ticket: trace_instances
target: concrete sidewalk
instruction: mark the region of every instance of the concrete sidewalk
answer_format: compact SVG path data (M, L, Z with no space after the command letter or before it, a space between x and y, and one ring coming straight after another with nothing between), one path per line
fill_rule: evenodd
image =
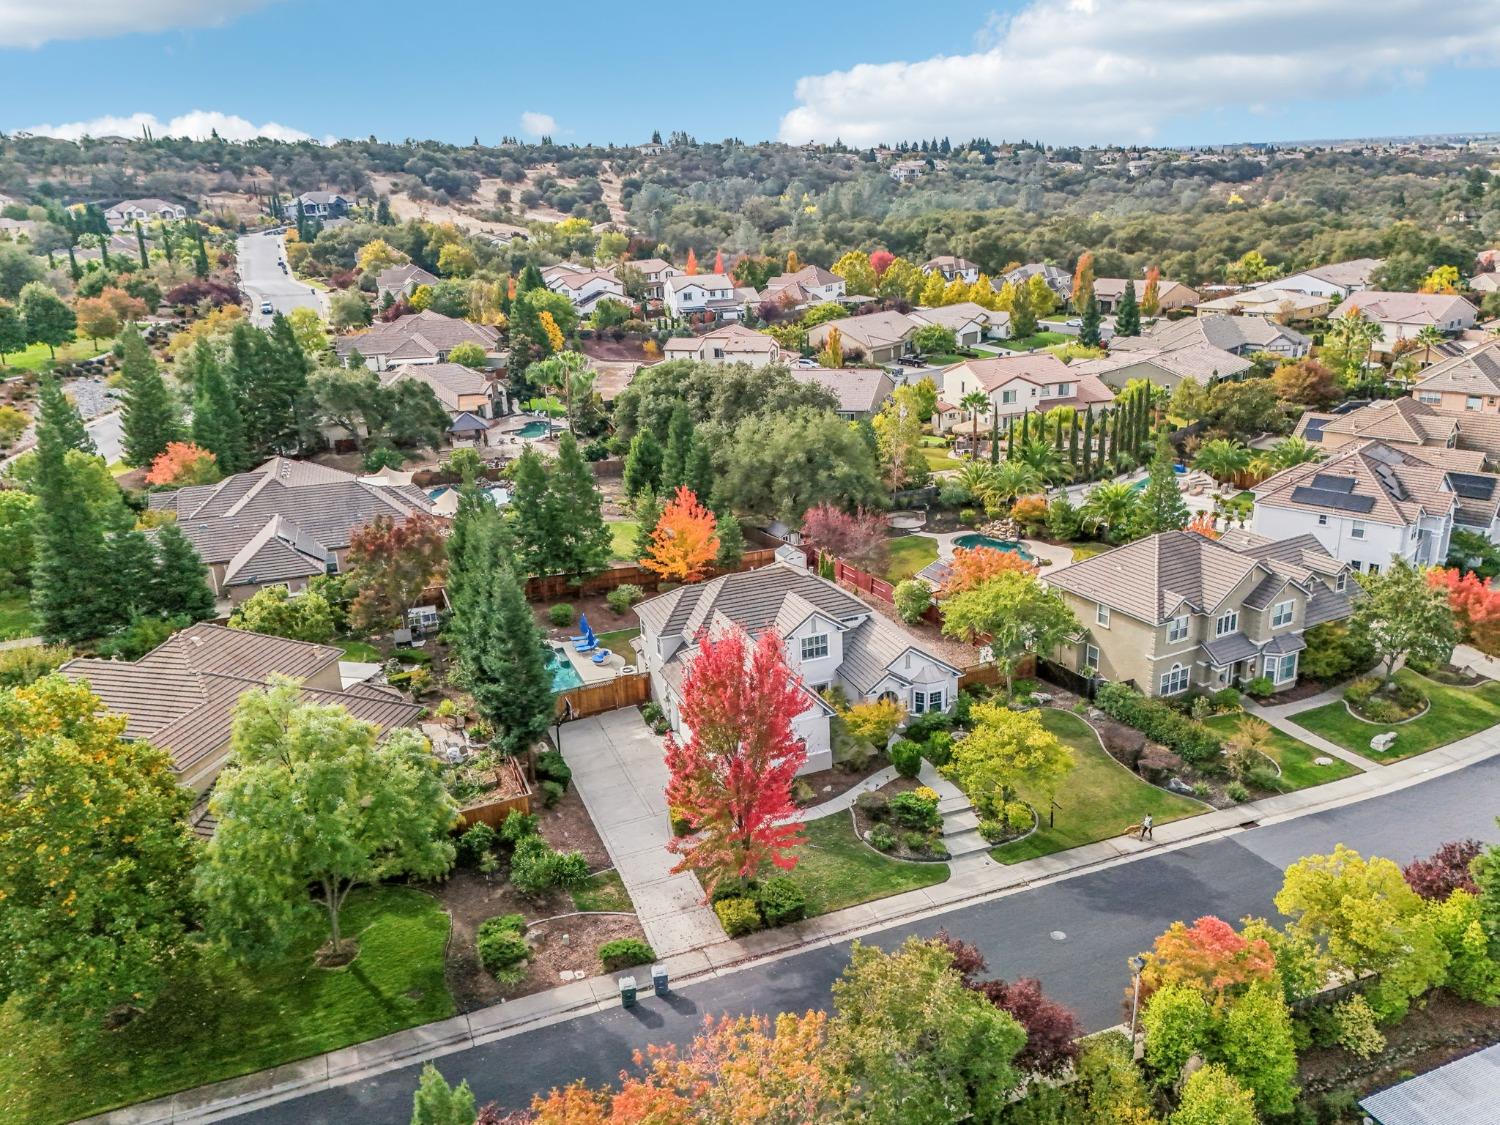
M561 737L563 757L572 771L572 779L631 898L649 943L661 958L723 940L724 934L712 910L704 904L705 895L697 877L690 873L671 874L678 858L665 850L671 835L665 792L668 780L662 743L633 707L567 723Z
M1243 830L1357 802L1439 776L1500 754L1500 725L1444 747L1321 786L1163 824L1148 843L1123 836L1011 865L955 863L947 882L823 915L795 925L734 940L706 938L702 946L663 958L676 985L735 972L811 948L830 947L868 932L937 915L964 903L996 897L1139 859L1149 854L1231 836ZM321 1089L347 1084L424 1059L431 1059L618 1004L617 986L611 977L596 977L262 1072L184 1092L89 1119L110 1125L218 1120ZM580 789L595 820L617 802L623 844L644 838L628 826L645 817L627 815L643 797L636 779L629 784L630 793L604 782L622 777L608 771L601 760L612 755L622 764L645 755L644 742L656 743L632 710L567 725L563 749L577 782L580 769L595 776Z

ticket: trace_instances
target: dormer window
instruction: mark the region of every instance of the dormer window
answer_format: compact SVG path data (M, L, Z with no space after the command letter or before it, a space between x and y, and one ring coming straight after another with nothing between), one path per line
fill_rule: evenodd
M829 652L829 639L826 633L802 637L801 642L801 659L805 661L826 657Z
M1336 591L1340 592L1344 592L1347 586L1347 572L1342 571L1336 576L1335 587Z

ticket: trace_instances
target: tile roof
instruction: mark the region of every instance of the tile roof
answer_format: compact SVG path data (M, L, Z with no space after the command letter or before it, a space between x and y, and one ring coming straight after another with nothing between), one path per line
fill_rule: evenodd
M807 265L791 273L784 273L771 278L766 282L766 296L769 297L773 291L789 286L809 286L822 287L844 283L844 278L816 265Z
M1422 516L1446 515L1455 508L1457 498L1447 479L1447 472L1422 460L1420 449L1403 448L1372 439L1337 450L1325 461L1300 465L1281 471L1255 487L1256 504L1324 513L1341 511L1372 522L1405 527L1414 523ZM1321 496L1331 490L1319 487L1313 477L1341 482L1343 501ZM1350 500L1365 506L1357 510Z
M1500 338L1492 338L1465 353L1441 361L1429 366L1415 385L1415 392L1425 391L1454 392L1475 395L1500 395Z
M830 391L838 401L838 410L847 413L876 413L895 390L895 383L889 373L880 368L845 368L836 370L820 368L793 368L790 373L794 380L800 383L818 385Z
M1477 314L1475 307L1463 298L1456 295L1377 291L1365 290L1349 296L1330 314L1331 318L1343 317L1352 309L1358 309L1375 322L1426 325L1442 325L1452 320L1473 319Z
M1311 276L1330 285L1345 289L1368 286L1373 273L1384 263L1384 259L1374 258L1362 258L1323 265L1300 271L1301 275Z
M885 311L837 319L816 327L813 331L819 333L819 338L825 338L828 328L837 328L846 343L851 343L867 347L883 347L903 341L916 331L918 325L904 314L893 311Z
M1082 561L1046 573L1046 584L1064 589L1151 624L1159 624L1174 616L1184 602L1198 612L1212 612L1255 570L1267 571L1265 564L1206 538L1184 531L1169 531L1145 538Z
M1321 425L1313 428L1320 434L1335 434L1369 438L1405 444L1422 445L1433 443L1445 446L1457 435L1459 420L1457 416L1441 412L1411 397L1388 400L1379 400L1340 415L1311 414L1300 420L1296 432L1305 437L1307 432L1307 421L1324 419Z
M1008 323L1010 318L1009 313L989 310L971 300L932 308L916 308L908 315L914 320L924 324L932 324L958 331L976 320L986 325Z
M431 388L441 404L451 412L460 410L460 396L484 396L489 394L491 380L484 372L450 362L430 364L400 364L380 373L380 384L388 387L396 382L407 379L423 383Z
M1111 349L1139 347L1175 348L1194 342L1200 342L1231 353L1244 348L1258 349L1282 342L1304 349L1312 345L1309 337L1263 317L1243 317L1224 315L1210 315L1173 321L1159 321L1147 335L1137 338L1116 338L1111 341Z
M1068 369L1102 375L1139 363L1149 363L1178 378L1190 378L1206 383L1208 379L1232 377L1250 369L1254 364L1249 360L1200 340L1168 349L1144 348L1114 351L1100 359L1076 361Z
M499 330L492 326L477 324L443 315L428 309L376 325L364 332L335 338L335 351L344 360L356 351L367 359L380 356L397 357L410 360L433 359L464 342L475 342L490 353L499 349Z
M379 272L376 279L377 291L396 290L403 289L408 282L414 282L418 285L435 285L440 281L437 277L414 263L387 267Z

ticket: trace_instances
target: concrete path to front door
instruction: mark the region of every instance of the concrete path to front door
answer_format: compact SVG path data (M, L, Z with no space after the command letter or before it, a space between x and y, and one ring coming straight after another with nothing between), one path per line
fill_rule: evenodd
M678 858L665 848L671 835L665 792L668 776L662 743L633 707L566 723L561 729L562 752L578 791L632 900L646 937L660 959L724 940L724 934L695 875L670 873Z

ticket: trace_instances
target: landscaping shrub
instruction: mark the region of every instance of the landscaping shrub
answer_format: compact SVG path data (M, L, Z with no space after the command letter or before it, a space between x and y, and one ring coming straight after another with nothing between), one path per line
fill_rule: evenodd
M747 897L732 897L720 900L714 904L714 909L722 927L731 938L742 936L760 929L763 924L755 900Z
M644 597L644 591L640 586L632 584L624 584L608 592L606 596L606 601L612 611L618 615L624 615L630 608Z
M1190 714L1194 720L1202 721L1212 716L1213 712L1213 705L1208 697L1200 695L1191 699Z
M800 884L787 875L777 875L768 879L756 890L755 899L766 924L772 927L788 924L802 920L806 916L807 901L806 894Z
M423 649L407 648L398 648L393 650L393 658L403 665L418 665L425 666L431 664L433 657L431 653Z
M587 863L579 852L557 853L541 837L530 836L518 843L512 856L510 875L511 883L524 894L537 895L553 887L575 887L588 879Z
M561 628L567 626L573 619L573 607L566 603L559 603L551 606L548 611L549 622L555 627Z
M891 830L884 824L878 824L871 828L867 835L867 842L873 847L880 851L887 852L893 849L896 842L895 837Z
M1164 744L1185 760L1200 765L1216 761L1222 752L1222 743L1218 735L1208 728L1178 713L1168 706L1121 684L1106 683L1098 690L1095 703L1101 710L1122 722L1139 729L1150 739Z
M513 810L502 820L498 835L501 842L513 846L528 837L536 836L538 831L538 820L535 815L524 813L517 810Z
M519 977L521 965L529 958L531 950L524 936L525 924L521 915L513 914L489 918L479 926L476 935L476 948L482 967L500 980L513 980Z
M1275 686L1272 680L1266 676L1257 676L1244 685L1245 693L1258 700L1264 700L1274 694Z
M1358 716L1374 723L1398 723L1421 712L1427 703L1425 695L1419 690L1399 680L1384 682L1377 677L1366 677L1349 684L1344 693L1344 699Z
M1214 710L1218 713L1230 713L1242 709L1242 704L1238 690L1232 687L1223 689L1213 694L1212 699Z
M565 787L560 783L553 780L542 780L539 786L545 808L551 808L559 802L565 793Z
M538 755L535 768L537 776L544 781L549 780L557 782L566 791L571 779L571 770L565 762L560 752L556 750L547 750Z
M459 837L457 844L457 853L460 863L477 865L483 857L492 851L498 838L496 832L488 824L476 823L465 830Z
M652 963L655 959L655 953L651 946L640 939L628 938L609 941L599 947L598 953L603 969L607 972L613 972L633 966Z
M973 525L979 521L979 512L973 508L962 508L958 514L959 521L967 525Z
M889 752L891 761L900 776L904 778L915 778L920 770L922 758L921 749L915 742L902 738L892 744Z
M951 760L954 741L952 734L947 731L934 731L926 741L925 756L933 766L940 768L948 764Z
M1237 803L1243 802L1249 799L1250 794L1245 785L1240 782L1237 781L1229 783L1226 787L1226 794L1229 798Z
M910 625L920 620L930 605L932 600L930 588L923 582L913 579L908 579L898 584L894 590L893 597L895 606L903 620Z
M878 792L865 792L858 795L855 800L856 807L873 821L881 821L887 818L889 814L889 801L885 794Z
M1006 803L1000 811L1006 827L1013 833L1020 833L1029 831L1035 822L1033 812L1030 806L1022 801L1012 801Z
M1307 630L1303 636L1307 646L1299 658L1299 670L1303 675L1322 682L1335 682L1357 672L1365 671L1375 663L1375 652L1366 637L1354 630L1345 622L1328 622Z
M1137 772L1147 781L1157 785L1165 785L1168 780L1179 773L1183 767L1183 760L1175 754L1161 746L1151 746L1138 756L1135 766Z
M941 816L938 811L936 799L922 796L915 792L907 792L898 794L890 800L890 817L893 823L903 828L929 830L941 827Z
M127 627L98 642L96 651L99 658L135 661L160 645L177 630L186 627L191 621L185 617L178 617L168 620L157 618L140 618Z
M0 650L0 688L25 687L54 671L73 655L71 649L65 645L28 647Z
M896 700L879 700L856 704L843 714L842 719L851 736L857 739L871 743L878 749L883 749L890 737L905 717L905 711Z
M980 820L977 830L982 838L987 842L995 844L1007 839L1011 834L1005 823L996 819L985 818Z
M930 849L933 843L927 834L915 831L908 831L901 834L901 842L907 851L917 854L926 854Z

